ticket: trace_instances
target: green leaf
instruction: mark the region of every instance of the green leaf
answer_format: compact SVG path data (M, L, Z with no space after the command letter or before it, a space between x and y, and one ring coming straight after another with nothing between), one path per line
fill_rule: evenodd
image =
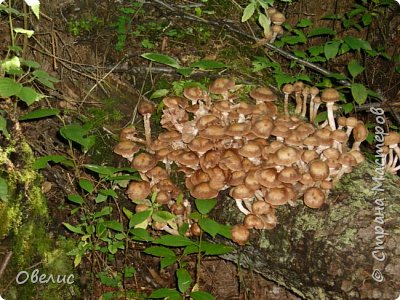
M164 257L160 259L160 268L162 269L172 265L175 264L177 260L176 257Z
M81 230L83 229L79 226L74 226L70 224L64 222L63 224L66 228L72 232L83 235L86 234Z
M56 83L60 81L56 78L51 76L46 72L43 70L35 70L35 71L31 73L33 74L35 79L45 86L51 89L54 89L54 84L52 83Z
M115 231L123 232L123 224L122 224L119 222L114 220L112 221L105 221L104 224L106 227L111 229Z
M26 66L27 67L34 69L40 68L40 64L35 61L31 60L20 59L21 63L22 64Z
M364 104L368 96L367 90L365 86L363 84L357 83L353 83L351 87L351 92L353 97L356 102L360 105Z
M138 241L148 242L152 242L153 240L148 231L142 228L132 228L128 231L132 234L132 239Z
M81 188L89 193L92 193L94 191L94 187L93 183L89 180L84 178L80 178L82 179L79 179L79 185Z
M208 213L214 208L217 203L217 200L215 199L195 199L195 201L196 207L199 212L204 215Z
M152 214L152 210L150 209L144 211L136 213L130 218L129 226L130 228L140 224L147 220L151 215Z
M9 78L0 78L0 97L7 98L15 95L22 89L22 85Z
M213 220L207 218L203 219L200 219L199 222L198 222L202 230L203 230L208 233L213 237L215 237L217 233L218 235L219 229L219 224Z
M19 57L15 56L11 58L2 62L0 66L0 69L2 69L7 73L15 71L20 71L21 61Z
M144 250L145 253L151 255L159 257L172 257L176 258L176 256L174 252L170 249L166 247L160 246L151 246Z
M175 215L167 211L157 211L153 213L152 217L154 221L162 223L166 223L175 219L176 217Z
M75 124L70 124L72 125L67 125L63 127L60 129L60 133L62 137L66 139L74 142L82 146L84 152L86 153L89 149L95 145L96 139L94 135L88 135L90 130L90 128L85 128L87 124L83 125L83 126Z
M177 72L180 74L186 77L190 76L192 74L193 70L194 69L185 67L183 68L179 68L178 67Z
M324 47L322 46L310 46L312 47L308 48L308 52L313 56L316 56L323 53L324 51Z
M303 28L311 26L313 24L311 20L309 19L304 19L306 18L302 19L299 21L298 22L296 25L296 27L301 28Z
M319 27L314 29L308 34L308 37L311 37L323 35L336 35L336 32L330 28L323 27Z
M199 251L199 246L197 245L190 245L185 247L182 255L185 256L195 253L198 253Z
M34 31L33 30L29 30L22 28L14 28L14 30L16 33L25 34L29 39L34 33Z
M70 201L76 204L81 205L84 203L84 200L80 195L76 194L71 194L73 195L69 195L68 194L67 199Z
M61 110L55 109L38 109L24 115L19 118L20 121L35 119L47 117L57 115L59 115L60 111Z
M38 93L33 89L29 87L22 87L16 94L17 98L18 97L28 105L30 105L35 102L38 101L44 97L46 97L43 95Z
M10 135L7 129L7 121L0 113L0 132L2 132L7 139L8 137L9 139Z
M153 243L158 244L165 245L163 246L179 247L186 246L194 244L189 238L182 236L165 235L161 237L153 242Z
M295 35L291 35L293 36L285 36L281 38L281 41L290 45L294 45L299 44L306 42L306 38L303 36Z
M130 278L134 276L136 272L136 269L134 267L130 266L125 266L124 270L124 274L126 278Z
M233 247L220 244L214 244L206 242L203 241L200 250L206 254L204 255L221 255L229 253L233 251L234 249Z
M108 175L110 176L115 173L118 172L118 169L114 167L104 166L97 165L91 164L87 164L82 166L98 174L103 175Z
M232 239L232 238L231 232L232 226L227 225L219 224L219 229L218 234L228 239Z
M182 294L183 293L186 292L190 286L192 282L192 279L189 273L186 269L182 268L178 269L177 269L176 273L178 281L178 288Z
M169 56L157 53L145 53L140 56L142 57L155 62L170 66L177 69L181 67L180 66L178 62L173 58Z
M245 22L249 19L251 18L254 13L256 7L256 3L249 3L244 10L241 20L241 22Z
M338 53L341 42L337 40L331 40L333 41L328 41L324 46L324 52L325 56L327 59L331 59L335 57Z
M190 293L190 297L194 299L192 300L215 300L215 299L210 293L203 291L195 291Z
M172 298L170 297L177 297L177 296L181 297L180 299L182 299L181 295L180 294L176 289L161 288L154 291L147 297L152 299L163 298L167 298L168 300Z
M364 26L367 26L371 24L373 20L373 18L371 14L368 13L362 16L362 21Z
M358 75L364 71L364 67L363 66L359 64L357 60L354 59L349 62L347 67L352 77L354 78Z
M333 78L337 80L346 80L347 78L344 74L336 73L330 73L324 76L328 77Z
M33 168L37 170L37 169L41 169L47 167L49 161L50 162L59 163L63 164L67 166L73 166L73 162L66 157L61 155L46 155L48 156L41 157L37 159L36 160L33 165Z
M344 113L347 114L351 112L351 110L352 112L354 107L353 103L345 103L347 104L343 104L343 107L342 105Z
M0 177L0 200L7 202L8 198L8 184L7 182L4 178ZM2 208L3 210L3 207Z
M288 83L292 83L296 81L297 80L293 77L289 75L285 74L275 74L274 76L276 81L278 85L278 88L281 88L282 85Z
M263 29L265 34L266 34L270 31L271 21L267 16L263 14L259 14L258 21L260 25L261 25Z
M167 89L161 89L154 91L150 97L150 99L154 99L159 98L166 96L169 92L169 90Z
M100 194L105 196L109 196L113 198L117 197L117 194L114 190L110 189L100 189L99 192Z
M95 213L93 216L94 219L99 218L104 216L109 215L111 214L113 209L111 208L113 207L107 206L105 207L103 207L101 211ZM104 222L103 225L105 226Z
M217 69L224 68L227 66L222 62L221 62L213 60L202 60L195 62L190 65L191 68L198 68L204 70Z
M327 113L325 110L324 112L318 113L314 120L314 124L318 125L321 122L327 120Z
M361 39L350 36L346 36L344 39L344 41L351 49L359 51L360 49L367 50L372 50L372 49L368 41L362 40Z

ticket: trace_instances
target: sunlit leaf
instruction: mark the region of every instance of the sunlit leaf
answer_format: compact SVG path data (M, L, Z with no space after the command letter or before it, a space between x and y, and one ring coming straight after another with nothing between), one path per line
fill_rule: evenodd
M241 22L245 22L249 19L251 18L254 13L256 6L256 4L254 3L249 3L244 10L241 20Z
M217 200L215 199L195 199L195 201L196 207L199 212L204 215L208 213L214 208L217 203Z
M163 54L155 53L145 53L141 55L142 57L155 62L170 66L171 67L176 68L180 68L180 66L178 62L173 58L169 56Z
M351 92L353 97L356 102L360 105L364 104L368 96L367 90L365 86L363 84L357 83L353 83L351 87Z
M56 109L38 109L24 115L19 118L20 121L36 119L41 118L58 115L60 112L60 110Z

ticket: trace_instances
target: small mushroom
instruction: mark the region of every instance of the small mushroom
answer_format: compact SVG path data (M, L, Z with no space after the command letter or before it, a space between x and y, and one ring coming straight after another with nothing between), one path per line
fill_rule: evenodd
M305 205L311 208L315 209L319 208L324 204L325 200L325 195L323 191L320 188L316 187L310 187L305 191L303 200Z
M243 246L244 245L246 244L249 239L250 235L250 231L246 228L246 226L239 224L235 225L234 225L231 230L232 240L236 243Z
M323 91L323 92L321 96L321 100L326 103L327 108L328 120L330 126L332 130L336 130L336 126L334 117L333 112L333 107L335 102L339 101L339 94L337 90L333 88L328 88Z
M151 133L150 118L155 109L155 105L151 102L146 100L139 102L138 108L138 112L143 116L145 133L146 145L148 149L150 148L151 140Z
M134 154L135 154L139 151L140 147L138 145L131 141L127 140L119 142L115 147L114 146L113 152L129 160L130 161L132 161Z

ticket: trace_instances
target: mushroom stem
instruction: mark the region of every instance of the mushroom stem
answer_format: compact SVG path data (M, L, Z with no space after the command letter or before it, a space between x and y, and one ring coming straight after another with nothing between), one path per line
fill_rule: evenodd
M243 206L242 199L235 199L237 207L238 207L240 211L246 215L250 214L250 211L248 210Z
M334 118L333 109L334 102L327 102L326 107L327 105L328 121L330 126L332 130L332 131L336 130L336 126Z
M320 103L314 103L313 114L312 122L314 122L315 119L318 113L318 108L319 110Z
M145 135L146 145L148 149L150 149L151 139L151 133L150 118L151 114L145 114L143 117L144 121L144 125Z
M307 103L308 93L306 89L304 89L302 94L303 96L303 101L302 105L303 103L301 114L302 117L305 117L307 112Z
M284 104L284 112L286 117L289 117L288 107L289 95L290 94L285 93Z
M168 224L166 225L160 229L163 230L172 235L174 235L178 236L179 234L178 230L171 228Z
M309 118L310 122L313 122L314 120L314 100L315 96L313 95L311 95L310 102L309 107L310 105L309 112Z
M300 114L301 113L302 105L301 93L300 92L296 92L295 94L296 104L295 112L296 114Z

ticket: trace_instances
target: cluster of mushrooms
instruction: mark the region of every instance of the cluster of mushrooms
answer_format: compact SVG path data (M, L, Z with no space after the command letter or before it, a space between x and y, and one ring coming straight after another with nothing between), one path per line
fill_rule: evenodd
M283 35L284 31L282 24L286 21L286 18L284 14L275 8L273 7L269 7L269 8L265 10L265 14L270 21L271 23L270 30L268 31L264 31L264 37L258 41L257 40L256 46L260 46L268 42L269 43L274 43L274 42L278 36L279 37Z
M153 227L177 234L177 228L183 221L191 224L189 234L198 235L199 228L196 222L187 218L190 212L190 203L179 196L182 192L170 179L171 173L183 172L187 189L194 198L204 199L217 197L220 191L227 190L240 211L245 215L243 223L232 227L232 239L243 246L249 238L249 229L273 229L278 223L275 211L277 207L287 204L295 207L302 198L305 205L311 208L319 208L326 202L329 192L342 176L365 159L359 150L360 143L366 139L368 132L364 124L355 118L334 118L334 103L340 99L337 89L328 88L321 92L315 87L309 87L300 82L283 86L284 100L283 114L279 114L275 103L277 96L267 87L254 88L245 99L239 99L241 87L230 78L217 78L206 91L197 86L185 88L182 96L169 96L164 98L161 124L165 131L159 134L156 139L152 139L150 117L156 107L149 101L142 101L137 108L144 120L145 138L139 137L134 128L125 128L120 135L120 142L114 147L114 152L127 158L142 177L143 181L131 181L126 192L129 198L138 204L136 211L148 209L144 201L152 193L156 192L156 203L168 206L172 213L179 216L177 225L153 222ZM306 117L313 121L322 103L327 111L328 121L315 127ZM388 156L392 156L395 169L398 160L393 153L399 154L400 150L388 141ZM296 103L295 116L289 114L288 104L292 101Z

